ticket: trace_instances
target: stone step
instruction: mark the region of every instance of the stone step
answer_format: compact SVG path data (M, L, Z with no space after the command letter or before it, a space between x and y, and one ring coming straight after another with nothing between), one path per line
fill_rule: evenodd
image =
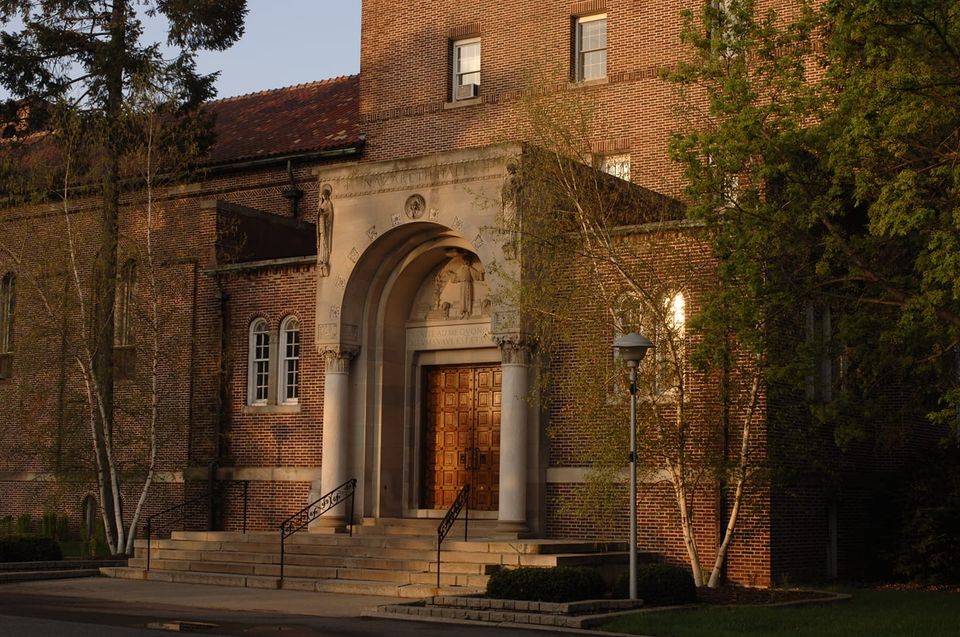
M0 562L0 573L7 571L13 571L20 572L36 570L63 570L86 569L97 569L103 566L114 566L121 565L126 561L126 557L100 560L68 560L46 561L18 562Z
M87 569L47 570L33 570L19 571L5 570L0 573L0 583L4 583L47 580L77 578L88 577L95 577L100 575L100 568L91 568Z
M355 534L363 536L390 535L411 535L436 538L437 530L441 520L437 519L391 519L379 521L377 524L369 523L365 520L363 525L355 527ZM497 535L497 526L496 521L486 520L470 520L467 526L468 538L488 538ZM447 538L463 538L464 532L464 523L461 519L452 526L448 533Z
M482 592L482 587L453 586L445 585L438 589L435 585L435 579L430 583L403 583L363 580L337 579L316 579L286 576L281 587L278 577L250 576L203 572L173 571L154 569L148 572L142 569L129 567L104 567L100 569L102 574L116 578L239 587L258 588L282 588L286 590L293 590L417 598L433 595L468 595Z
M423 621L436 620L448 622L452 620L487 622L493 624L506 623L561 627L571 629L585 629L598 626L616 617L636 612L642 605L642 601L618 600L590 600L566 603L532 602L457 596L436 596L413 603L404 603L381 606L376 612L364 614L368 617L374 617Z

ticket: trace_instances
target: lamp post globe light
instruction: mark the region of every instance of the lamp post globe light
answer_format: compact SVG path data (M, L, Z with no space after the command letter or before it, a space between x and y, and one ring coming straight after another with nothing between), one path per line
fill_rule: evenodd
M630 495L629 506L630 510L629 567L629 594L631 600L637 600L637 441L636 437L637 393L637 370L640 362L646 354L654 345L648 338L636 333L629 333L616 339L612 346L629 369L630 377L630 452L629 456L630 470Z

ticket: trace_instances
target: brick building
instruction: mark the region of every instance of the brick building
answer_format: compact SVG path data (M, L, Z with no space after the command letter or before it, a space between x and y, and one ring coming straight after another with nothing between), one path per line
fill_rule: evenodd
M560 412L530 401L538 365L564 366L535 357L521 317L506 303L490 266L520 269L505 243L491 231L508 203L503 196L527 138L523 99L535 94L586 96L595 108L589 141L598 166L647 190L650 206L676 210L683 189L679 168L666 159L669 134L677 127L675 89L657 74L680 57L681 9L698 10L697 0L596 0L530 3L525 0L415 3L364 0L360 75L220 100L207 106L216 117L217 141L197 178L165 190L157 203L166 305L172 310L163 346L161 396L166 439L146 512L156 511L206 487L209 481L248 481L252 529L274 529L282 519L350 477L359 480L356 519L441 516L465 479L474 483L476 516L497 521L500 532L550 538L599 537L608 532L564 511L562 501L576 496L588 470L572 452L580 443L572 426L546 435ZM64 213L47 203L0 210L0 229L27 255L18 261L0 253L3 280L0 343L0 483L4 492L0 515L62 511L81 521L96 494L88 468L72 461L85 453L83 438L70 435L84 419L77 378L71 368L66 321L35 333L42 311L26 283L41 273L23 271L24 263L44 264L50 247L32 238L58 236ZM800 504L759 481L750 488L726 569L730 581L765 586L792 572L815 579L839 573L837 515L816 492ZM633 232L624 243L661 272L687 276L685 311L695 313L714 277L709 248L678 227L652 234ZM668 483L649 484L641 503L641 549L683 562L686 556ZM117 379L118 421L135 472L140 393L136 381L147 361L137 354L129 379ZM698 494L694 503L704 563L710 564L728 511L716 485ZM133 192L124 203L121 262L137 262L143 231L143 201ZM68 212L82 236L97 202L77 199ZM716 391L705 378L691 381L703 406L716 403ZM240 528L236 508L224 512L224 528ZM319 520L324 525L343 524L340 510ZM762 429L755 444L762 453L767 441ZM611 333L596 340L606 348Z

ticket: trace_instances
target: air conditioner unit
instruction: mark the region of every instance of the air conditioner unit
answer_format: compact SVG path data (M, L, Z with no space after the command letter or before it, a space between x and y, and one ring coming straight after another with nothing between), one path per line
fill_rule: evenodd
M479 93L479 85L474 83L464 84L456 87L455 100L464 100L478 97Z

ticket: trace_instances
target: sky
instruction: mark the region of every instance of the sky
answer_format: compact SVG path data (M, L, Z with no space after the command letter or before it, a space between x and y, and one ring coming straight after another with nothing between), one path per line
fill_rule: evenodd
M222 71L217 86L219 97L227 97L360 72L360 0L248 0L249 9L243 38L233 47L224 52L203 52L197 64L202 72Z
M237 44L223 52L202 52L198 54L198 68L202 73L221 72L216 85L218 97L227 97L335 77L359 72L360 38L360 0L248 0L249 12L246 19L244 35ZM146 23L144 40L165 41L162 22ZM0 99L9 95L0 88Z

